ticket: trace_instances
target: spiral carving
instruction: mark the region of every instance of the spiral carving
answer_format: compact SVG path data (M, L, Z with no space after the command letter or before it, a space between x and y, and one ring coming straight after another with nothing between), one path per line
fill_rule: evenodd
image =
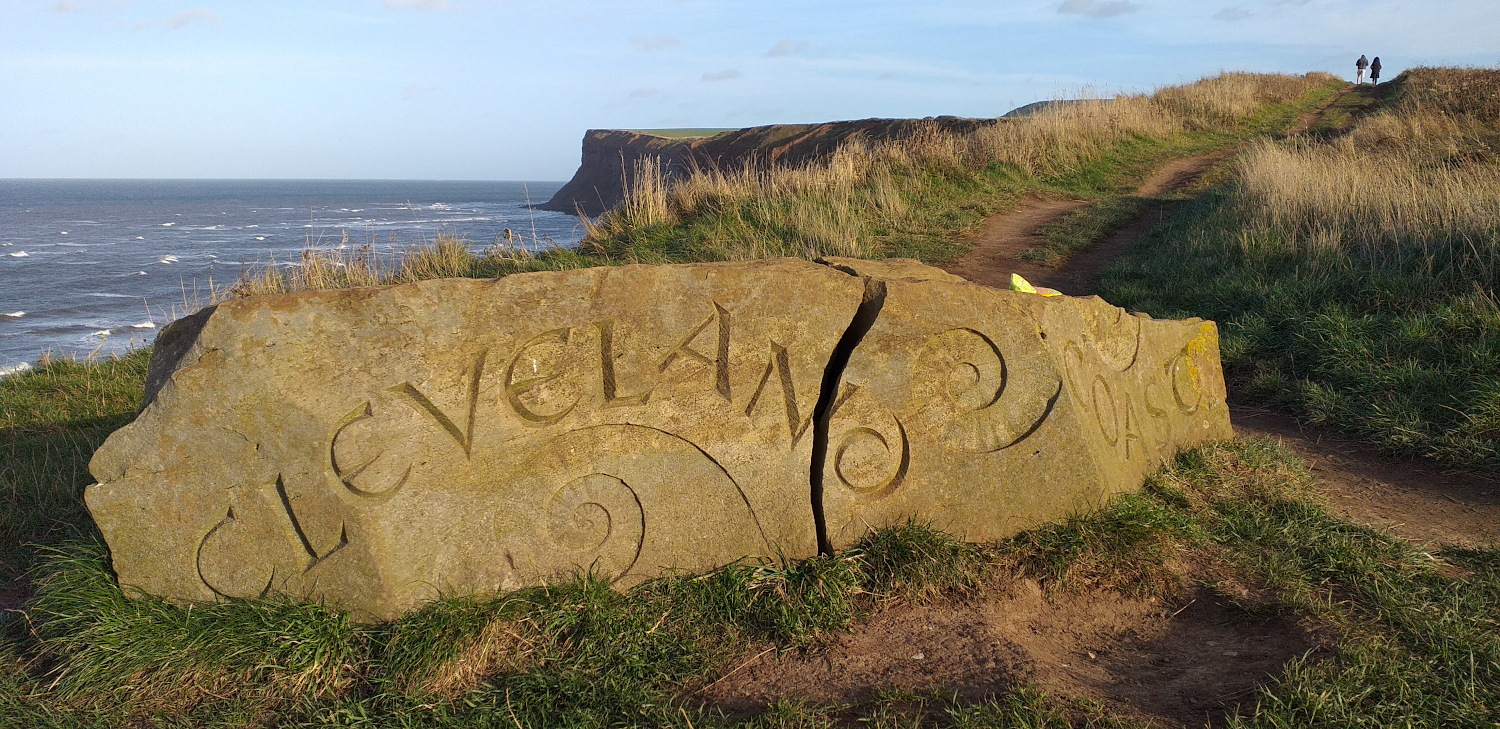
M1127 313L1124 309L1104 306L1084 314L1084 335L1105 365L1113 371L1122 372L1133 366L1139 353L1141 324L1140 319ZM1113 309L1113 318L1099 311L1104 308Z
M1041 384L1039 377L1025 376L1020 397L1005 397L1010 376L1005 359L992 339L972 329L960 328L946 331L930 338L919 355L913 373L913 391L917 406L917 416L926 431L939 434L942 443L953 450L976 453L994 452L1011 446L1030 435L1050 413L1061 387L1061 382Z
M639 498L633 489L619 478L604 473L593 473L573 480L554 493L548 503L545 513L547 533L556 546L569 552L593 555L592 566L599 574L612 577L630 572L639 556L644 534L644 513Z

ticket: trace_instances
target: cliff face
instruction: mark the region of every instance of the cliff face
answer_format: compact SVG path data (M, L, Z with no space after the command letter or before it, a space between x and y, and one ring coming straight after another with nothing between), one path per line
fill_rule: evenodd
M832 153L841 143L857 135L872 141L908 136L928 128L963 133L995 121L952 117L919 119L871 119L818 124L761 126L721 133L713 137L669 138L628 130L590 130L584 135L581 164L573 178L539 209L595 216L616 205L623 197L638 161L655 157L671 178L688 172L693 166L737 169L749 164L768 166L790 166L805 163Z

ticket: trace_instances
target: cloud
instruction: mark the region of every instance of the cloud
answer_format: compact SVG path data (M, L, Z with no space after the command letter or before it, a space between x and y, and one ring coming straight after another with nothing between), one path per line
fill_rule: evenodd
M682 45L682 39L664 34L662 35L649 36L641 35L632 36L629 40L631 44L645 51L655 51Z
M382 4L384 8L389 9L406 10L410 9L419 10L446 11L452 9L446 0L383 0Z
M141 21L135 24L134 28L139 31L157 27L162 27L172 30L180 29L195 21L218 25L222 23L220 16L208 10L200 9L194 9L176 13L164 19L150 20Z
M766 57L777 57L803 53L807 51L810 47L808 41L800 41L788 39L782 39L766 53Z
M1124 0L1064 0L1058 8L1060 14L1080 15L1097 18L1108 18L1135 12L1140 9L1140 5Z
M1229 22L1234 22L1244 20L1253 16L1253 13L1238 6L1229 6L1212 15L1213 19Z
M717 82L737 79L742 77L741 72L736 69L730 69L718 72L703 73L702 80L706 82Z

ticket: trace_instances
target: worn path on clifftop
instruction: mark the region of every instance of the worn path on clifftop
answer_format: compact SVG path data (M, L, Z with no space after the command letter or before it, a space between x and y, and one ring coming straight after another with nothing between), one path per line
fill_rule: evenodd
M1236 433L1263 436L1281 440L1299 452L1317 476L1319 489L1329 504L1340 516L1423 543L1471 545L1500 541L1500 483L1480 475L1387 459L1371 448L1326 430L1302 428L1292 417L1242 405L1231 410ZM974 240L974 249L945 268L972 281L1007 289L1011 273L1019 273L1034 284L1054 288L1071 295L1095 294L1095 282L1102 269L1166 218L1180 202L1164 200L1149 205L1139 217L1086 250L1077 252L1054 268L1018 258L1018 253L1042 246L1042 227L1092 202L1072 199L1048 199L1032 196L1013 209L985 220ZM1182 191L1217 164L1240 150L1232 149L1171 160L1146 179L1133 195L1155 199ZM1288 131L1288 136L1306 133L1338 98L1321 108L1303 115Z

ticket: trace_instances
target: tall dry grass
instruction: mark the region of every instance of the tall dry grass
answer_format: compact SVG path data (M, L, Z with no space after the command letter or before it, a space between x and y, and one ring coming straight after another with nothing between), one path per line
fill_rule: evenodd
M1500 281L1500 162L1495 143L1500 134L1494 124L1500 111L1485 92L1467 100L1463 95L1479 89L1500 90L1500 72L1479 73L1476 69L1419 69L1403 77L1394 103L1360 120L1347 135L1324 144L1309 141L1261 142L1238 160L1237 199L1247 229L1242 238L1248 245L1271 246L1316 262L1356 268L1394 269L1417 265L1443 277Z
M1244 240L1283 247L1309 259L1332 260L1351 267L1397 268L1415 263L1452 268L1451 273L1493 279L1500 267L1500 169L1492 165L1454 166L1434 163L1423 155L1398 151L1363 151L1353 136L1332 144L1258 145L1239 161L1240 199L1251 225L1283 233L1275 236L1250 233Z
M1126 95L1105 103L1057 105L1031 117L1001 120L968 133L950 133L932 124L900 139L875 143L859 138L847 140L828 157L797 166L746 165L735 169L703 168L671 179L653 159L640 162L622 203L588 226L584 247L608 255L646 261L684 252L670 244L652 246L653 233L694 222L701 226L689 256L700 259L743 260L773 255L881 257L887 254L885 240L894 234L931 225L924 209L946 184L968 185L987 170L1003 169L1024 177L1063 174L1080 168L1125 141L1146 138L1162 139L1188 131L1229 130L1269 104L1291 101L1329 82L1325 74L1298 76L1227 73L1183 86L1161 89L1152 95Z
M253 267L228 288L212 292L213 301L257 295L405 283L420 280L459 277L491 277L536 263L538 241L524 242L521 237L508 232L480 254L473 253L465 239L442 233L430 242L381 255L371 245L349 246L346 236L342 245L331 248L310 248L303 250L298 261L288 264L272 261Z

